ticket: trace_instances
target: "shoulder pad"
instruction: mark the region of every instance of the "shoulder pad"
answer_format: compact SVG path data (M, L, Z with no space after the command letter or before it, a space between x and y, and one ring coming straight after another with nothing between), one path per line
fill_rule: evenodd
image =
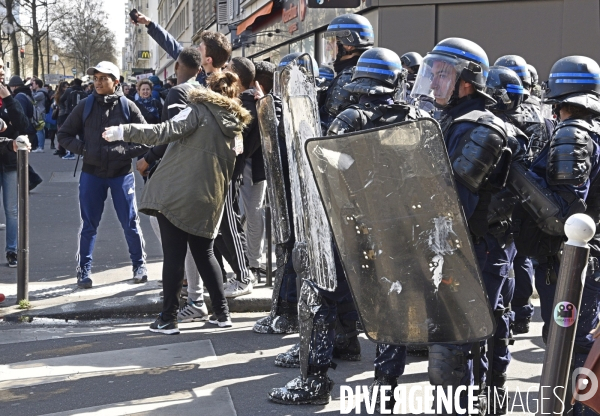
M455 124L463 122L469 122L478 124L489 127L499 133L502 137L506 137L506 133L505 124L502 120L489 111L481 111L475 110L455 119L452 124Z
M593 133L600 134L600 126L594 123L590 123L584 120L580 119L568 119L561 122L555 127L554 131L553 136L557 135L559 130L568 127L575 128L587 131Z

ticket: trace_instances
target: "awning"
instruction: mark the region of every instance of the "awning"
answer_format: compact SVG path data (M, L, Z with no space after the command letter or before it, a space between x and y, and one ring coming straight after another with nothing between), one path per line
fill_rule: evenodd
M237 26L237 34L238 36L254 23L257 18L261 16L267 15L271 13L273 6L273 0L266 5L261 8L255 12Z

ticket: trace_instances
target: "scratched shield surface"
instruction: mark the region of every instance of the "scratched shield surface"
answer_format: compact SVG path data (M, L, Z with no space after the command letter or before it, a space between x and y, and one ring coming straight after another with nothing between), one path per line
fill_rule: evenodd
M305 147L317 185L366 334L373 341L394 344L419 343L473 342L487 338L494 332L494 320L484 288L439 126L434 120L422 119L355 133L308 140Z

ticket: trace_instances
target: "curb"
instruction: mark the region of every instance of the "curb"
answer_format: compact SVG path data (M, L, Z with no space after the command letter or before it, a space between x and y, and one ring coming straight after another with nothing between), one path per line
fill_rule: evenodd
M162 299L157 295L144 295L140 296L130 296L120 297L118 303L98 307L98 300L86 301L89 305L82 305L75 310L65 310L65 306L54 306L41 310L31 309L5 315L3 319L7 322L19 322L25 320L31 321L36 318L46 318L66 320L90 320L124 318L144 317L160 313L162 309ZM240 297L228 299L229 309L231 313L254 312L269 312L271 307L271 298ZM210 312L211 308L210 298L206 294L205 301Z

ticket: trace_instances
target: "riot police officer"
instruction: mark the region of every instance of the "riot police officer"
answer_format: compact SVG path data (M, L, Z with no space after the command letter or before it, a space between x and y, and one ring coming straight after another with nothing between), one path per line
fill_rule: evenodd
M329 25L324 35L325 45L325 59L327 64L332 64L336 75L328 89L320 109L320 113L323 136L327 131L329 126L336 116L345 108L355 102L350 92L342 88L352 80L352 71L362 53L374 45L374 30L368 19L363 16L355 14L344 14L333 19Z
M504 122L486 110L486 104L494 101L484 90L489 69L487 55L481 47L473 42L462 38L448 38L437 44L432 51L425 56L411 95L433 95L436 105L441 111L438 115L452 166L460 200L466 215L480 269L484 269L487 255L485 237L488 231L487 215L493 187L502 185L493 182L492 178L502 178L506 173L495 167L506 166L507 148L508 141ZM487 369L487 364L479 343L456 345L432 345L429 352L429 378L432 385L452 386L480 384L485 380L482 376L473 373L473 360L480 369ZM474 147L481 153L477 159L470 156L468 149ZM484 399L480 396L479 410L483 413L485 406Z
M260 319L255 323L253 331L257 333L276 334L282 334L298 332L297 293L297 275L293 265L291 253L295 243L294 228L294 217L292 209L291 190L286 142L281 110L281 101L278 95L278 91L271 92L275 106L279 157L283 179L282 183L268 185L277 188L275 192L280 192L285 194L287 206L287 221L290 232L290 238L285 242L276 245L276 256L277 268L273 293L272 311L269 316ZM277 67L277 71L281 71L291 62L301 57L302 53L291 53L283 57ZM275 168L268 165L270 158L265 158L265 169ZM272 122L275 120L259 120L259 124ZM310 66L315 65L311 62Z
M570 56L559 60L553 65L544 95L546 103L555 105L560 120L553 132L550 140L528 170L524 168L512 169L507 187L523 201L513 212L513 222L515 241L518 250L535 257L539 264L535 270L535 284L540 297L541 314L544 324L542 336L546 343L553 308L559 262L558 255L561 245L565 239L564 222L573 213L586 212L597 224L600 219L600 181L598 173L600 166L600 130L593 120L600 112L600 68L594 60L581 56ZM600 307L600 282L596 280L600 274L596 266L600 251L598 243L600 239L598 233L590 242L590 264L587 268L572 360L574 368L582 366L594 342L590 332L598 323L598 311ZM594 413L577 402L572 413L581 415Z
M511 113L512 123L525 133L530 139L529 150L531 159L535 158L541 149L548 140L553 127L550 123L545 120L541 113L540 106L540 100L531 93L533 83L531 73L524 58L517 55L506 55L497 59L494 65L506 67L514 71L520 77L524 90L523 101L519 107Z
M329 128L328 135L334 135L352 132L420 118L430 118L428 113L406 103L394 101L394 92L405 82L407 71L400 71L401 60L393 51L383 48L373 48L363 54L359 60L351 83L344 87L358 96L360 102L351 106L338 115ZM406 347L383 344L377 344L377 356L374 362L375 370L375 380L372 386L390 386L394 388L397 384L397 378L403 374L406 360Z
M345 275L338 275L337 289L333 292L318 290L319 296L322 300L314 317L313 333L311 337L308 380L304 382L299 376L283 388L273 389L270 394L271 401L286 404L323 404L329 401L332 383L327 374L327 370L332 364L331 360L334 356L334 331L333 326L337 317L339 321L336 345L339 350L340 342L339 337L345 335L347 340L352 340L345 350L349 355L358 345L356 323L358 316ZM362 55L359 59L351 81L343 87L349 92L356 95L359 100L357 104L351 106L338 115L331 124L327 135L335 135L380 126L428 115L412 107L394 102L394 98L398 85L404 81L405 77L398 55L390 50L382 48L373 48ZM342 265L336 252L336 268L342 271ZM348 333L348 326L353 332Z
M506 414L508 405L505 387L507 368L511 360L509 345L513 345L511 326L514 320L514 314L509 306L513 298L516 277L511 276L510 270L514 263L517 254L510 230L511 213L517 200L507 189L493 195L488 214L489 231L485 238L488 248L488 258L482 273L488 296L496 318L496 332L488 342L488 359L491 364L486 384L493 389L490 399L495 399L488 405L494 414ZM506 123L506 129L510 139L517 139L514 143L510 141L513 162L523 158L529 141L528 137L512 124L512 119L508 116L519 108L523 100L524 90L520 78L513 70L499 66L492 66L486 84L486 91L496 102L487 108ZM531 260L524 256L524 262L514 266L514 275L529 282L532 291L530 276L534 275ZM529 296L525 299L528 303Z
M522 98L518 106L510 106L511 108L500 110L503 114L502 118L519 129L528 136L528 159L533 160L539 153L551 134L553 127L552 123L541 115L539 99L530 93L535 83L532 73L524 58L517 55L505 55L496 60L495 66L502 66L513 70L520 80L523 90ZM513 332L517 334L529 333L529 324L534 313L534 307L530 300L533 293L533 282L534 278L532 260L517 252L513 265L515 277L515 289L511 307L514 313Z

